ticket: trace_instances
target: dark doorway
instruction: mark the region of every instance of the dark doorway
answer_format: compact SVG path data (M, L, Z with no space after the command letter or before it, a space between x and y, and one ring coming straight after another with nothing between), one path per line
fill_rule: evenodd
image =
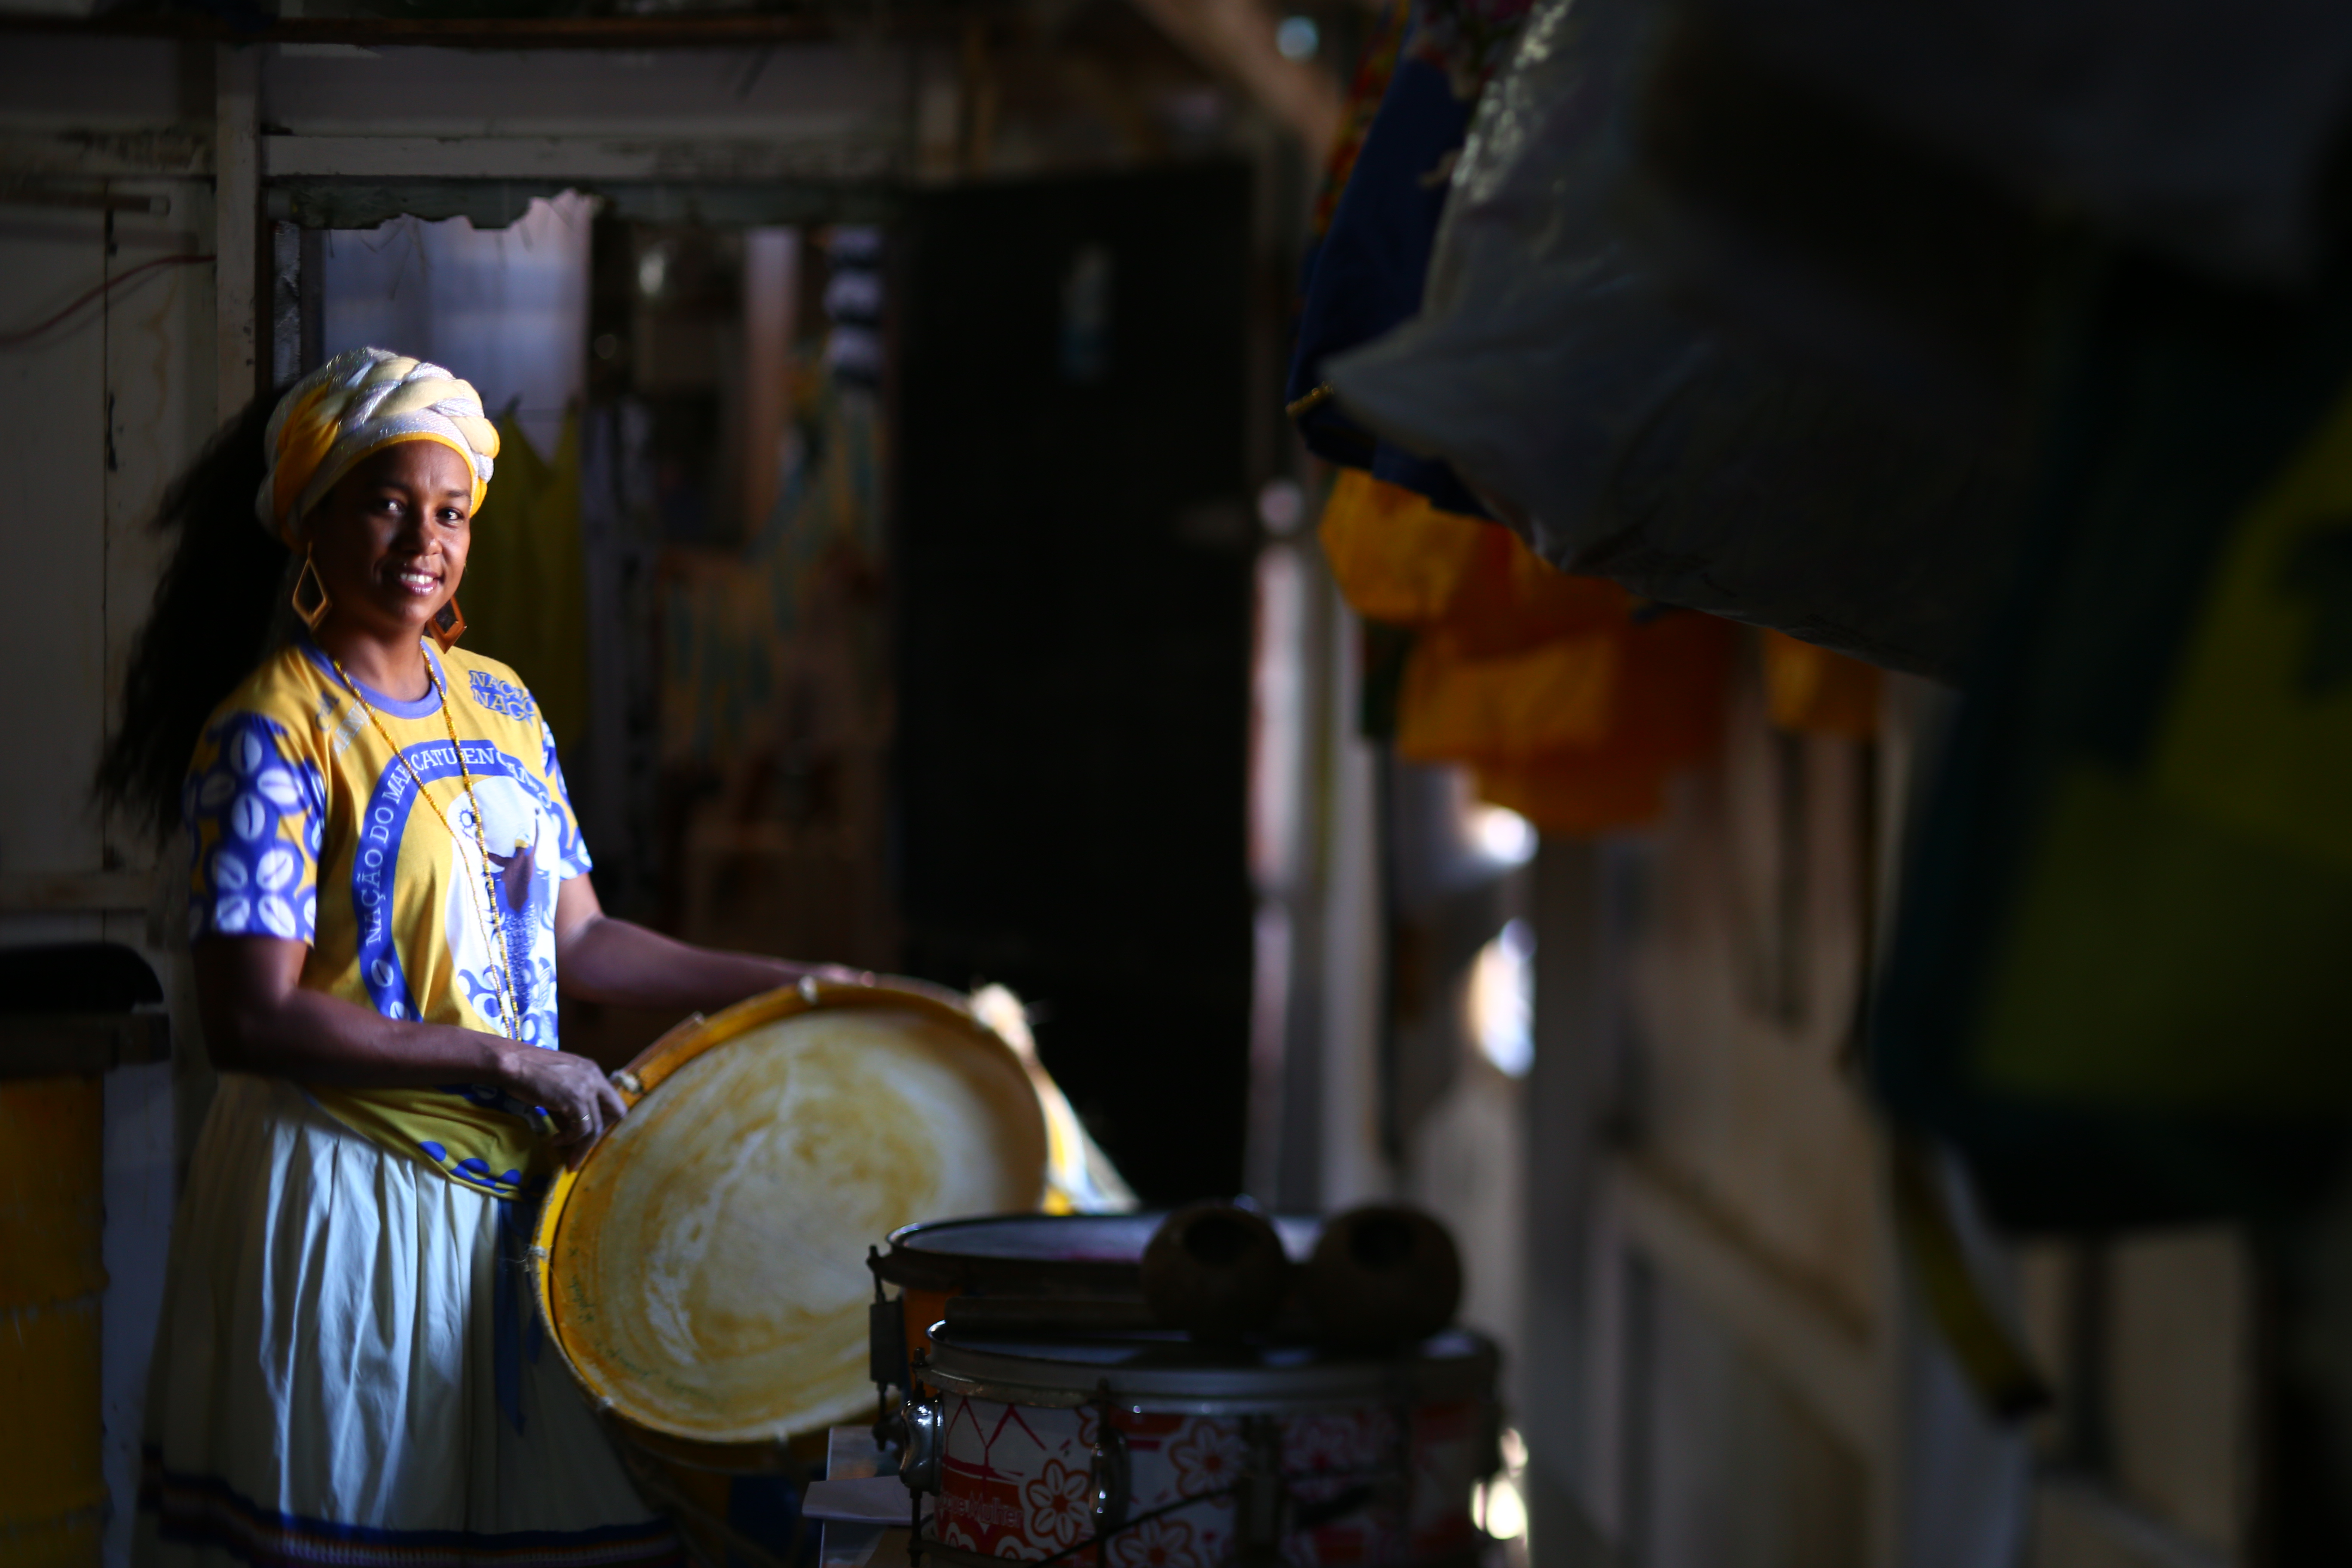
M913 205L899 257L895 539L899 902L909 972L954 985L1003 981L1034 1003L1045 1062L1147 1203L1235 1192L1242 1183L1252 951L1244 837L1253 543L1244 447L1250 183L1244 165L1217 163L1152 174L977 186L925 195Z

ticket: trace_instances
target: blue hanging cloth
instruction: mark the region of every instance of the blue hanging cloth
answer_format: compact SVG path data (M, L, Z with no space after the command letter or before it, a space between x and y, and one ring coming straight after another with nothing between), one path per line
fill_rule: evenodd
M1402 51L1332 215L1330 227L1304 263L1301 306L1285 399L1293 405L1313 396L1323 383L1322 362L1381 336L1418 313L1454 159L1464 142L1475 99L1458 96L1445 68L1409 48ZM1309 449L1326 460L1371 472L1375 477L1423 495L1442 510L1481 518L1488 515L1444 462L1417 456L1378 439L1327 400L1299 412L1296 423Z

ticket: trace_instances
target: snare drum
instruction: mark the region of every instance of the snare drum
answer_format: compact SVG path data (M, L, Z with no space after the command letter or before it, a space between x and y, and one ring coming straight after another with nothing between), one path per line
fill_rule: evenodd
M1169 1332L1025 1342L960 1334L944 1327L933 1334L921 1379L931 1387L913 1415L908 1473L935 1492L921 1550L960 1565L1069 1559L1107 1568L1215 1568L1240 1561L1292 1564L1424 1565L1469 1562L1484 1541L1472 1517L1474 1487L1497 1468L1496 1352L1486 1339L1452 1331L1393 1359L1343 1359L1303 1346L1212 1350Z
M1034 1091L1012 1049L948 994L919 984L835 985L806 981L677 1027L615 1077L633 1109L590 1152L579 1170L556 1175L534 1228L535 1293L559 1353L587 1393L638 1447L713 1468L769 1468L787 1438L875 1411L875 1390L866 1376L866 1240L919 1215L997 1212L1039 1203L1046 1172L1045 1130Z
M888 1251L876 1256L868 1264L879 1283L899 1289L900 1321L909 1358L926 1349L929 1328L945 1318L950 1299L975 1295L1000 1304L1024 1302L1100 1305L1110 1317L1121 1304L1130 1308L1134 1327L1146 1325L1140 1260L1165 1212L1098 1215L1005 1215L908 1226L888 1236ZM1272 1220L1293 1264L1304 1264L1312 1254L1321 1223L1315 1218L1284 1215Z

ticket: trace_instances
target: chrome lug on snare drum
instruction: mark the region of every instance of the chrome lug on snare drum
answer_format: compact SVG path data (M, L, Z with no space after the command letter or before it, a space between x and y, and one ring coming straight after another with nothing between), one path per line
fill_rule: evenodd
M1089 1453L1088 1473L1092 1489L1090 1517L1095 1533L1099 1537L1113 1533L1125 1526L1132 1495L1130 1454L1125 1435L1117 1426L1114 1414L1107 1400L1098 1407L1095 1440Z
M936 1396L908 1398L899 1412L904 1426L905 1444L899 1465L899 1477L911 1490L936 1495L940 1491L945 1446L944 1415L941 1401Z

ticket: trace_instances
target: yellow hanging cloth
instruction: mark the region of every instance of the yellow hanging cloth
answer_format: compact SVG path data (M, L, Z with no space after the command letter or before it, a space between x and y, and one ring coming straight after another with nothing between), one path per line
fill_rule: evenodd
M1471 763L1482 798L1520 812L1544 832L1584 836L1647 824L1663 810L1664 780L1675 769L1704 760L1717 742L1737 630L1727 621L1678 611L1636 625L1634 599L1613 582L1557 572L1502 526L1441 511L1415 494L1354 470L1342 471L1326 504L1319 536L1343 595L1367 618L1416 628L1397 703L1397 752L1412 762ZM1845 685L1833 684L1829 694L1847 701Z
M1462 590L1479 556L1481 537L1496 525L1435 510L1421 496L1353 468L1342 469L1327 500L1318 533L1343 595L1361 616L1392 625L1417 626L1442 619Z
M501 443L498 474L475 517L467 563L458 595L467 620L465 647L507 663L527 681L562 751L568 752L584 734L589 707L586 648L587 621L582 532L578 416L567 411L552 458L541 458L509 412L497 422Z
M1795 732L1825 734L1857 740L1874 739L1879 727L1882 673L1876 667L1776 631L1766 630L1761 638L1762 667L1770 719L1777 727Z
M1472 657L1444 630L1422 637L1409 657L1398 706L1396 742L1399 755L1411 762L1513 762L1572 749L1589 749L1608 742L1621 675L1619 641L1604 631L1589 633L1491 658Z
M1544 834L1580 837L1645 826L1664 811L1665 782L1674 772L1706 762L1718 745L1738 629L1729 622L1694 612L1675 612L1646 624L1636 624L1628 614L1608 636L1614 647L1617 672L1606 732L1592 744L1563 748L1531 757L1475 760L1480 798L1518 812Z

